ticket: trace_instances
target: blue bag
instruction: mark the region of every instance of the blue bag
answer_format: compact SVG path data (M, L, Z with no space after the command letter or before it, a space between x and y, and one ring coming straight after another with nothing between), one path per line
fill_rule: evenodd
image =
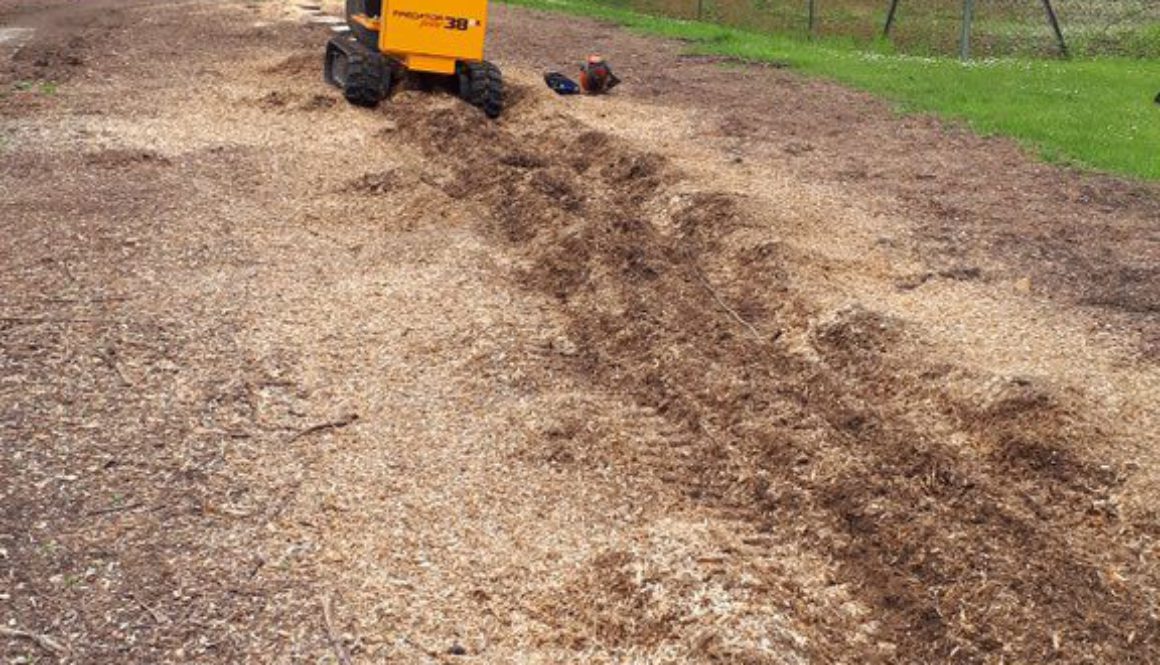
M571 95L580 93L580 87L576 82L557 72L549 72L544 75L545 84L559 95Z

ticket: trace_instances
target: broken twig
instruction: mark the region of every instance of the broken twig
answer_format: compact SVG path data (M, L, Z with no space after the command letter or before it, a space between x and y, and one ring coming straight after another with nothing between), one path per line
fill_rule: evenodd
M346 427L359 419L358 414L352 413L339 419L314 425L303 430L297 433L288 439L287 443L293 442L304 437L324 431Z
M696 276L701 283L718 305L728 313L735 320L750 331L756 339L760 340L763 338L757 328L747 321L721 298L700 270L695 270Z
M120 506L113 506L94 510L84 514L86 517L90 517L103 515L132 510L142 507L144 504L140 502L136 502Z
M143 609L148 612L157 624L164 624L170 622L169 618L143 601L135 593L130 593L129 596Z
M135 385L123 372L117 359L115 350L109 348L98 353L98 357L116 374L124 386L131 387Z
M34 633L27 631L4 626L0 626L0 635L13 638L29 640L37 645L46 651L59 655L67 653L68 649L63 645L47 635Z
M323 615L326 633L327 638L340 664L341 665L351 665L352 661L350 656L341 642L335 635L331 614L331 597L326 597L322 602Z
M16 325L32 325L51 324L58 323L62 324L79 323L98 323L103 322L97 319L87 318L59 318L37 317L6 317L0 317L0 322Z

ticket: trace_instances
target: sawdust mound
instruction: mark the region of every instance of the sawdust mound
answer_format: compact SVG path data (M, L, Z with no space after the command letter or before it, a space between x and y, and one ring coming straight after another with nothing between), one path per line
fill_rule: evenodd
M259 108L266 110L281 111L321 111L333 108L337 105L338 101L336 97L328 95L299 93L282 90L274 90L266 93L254 100L253 104Z
M1018 385L983 405L964 400L946 387L955 367L926 364L912 356L917 343L903 323L859 306L833 312L814 325L792 301L782 248L769 242L726 251L722 240L744 225L743 205L734 198L710 192L672 206L666 188L684 177L662 158L624 146L598 131L577 132L549 118L531 126L483 125L468 108L406 113L406 132L430 159L456 172L448 191L484 206L491 231L523 255L522 283L559 300L579 349L572 366L577 375L649 407L698 441L679 464L661 449L651 459L698 501L740 511L761 528L799 533L816 552L841 562L841 583L857 586L880 618L879 639L918 660L1011 658L1030 661L1070 654L1124 662L1157 646L1157 620L1144 591L1121 583L1136 576L1154 586L1158 575L1131 545L1148 525L1093 506L1105 505L1121 473L1089 460L1098 431L1080 426L1046 388L1021 392ZM819 657L876 656L874 649L852 642L850 626L820 622ZM604 604L629 602L616 584L625 562L614 553L595 565L609 589ZM816 359L776 342L782 329L804 332ZM636 639L666 628L661 616L655 624L616 628ZM674 232L665 232L648 219L654 207L665 206ZM760 292L735 278L761 274ZM716 275L734 275L730 282L713 283Z
M141 166L168 166L172 163L170 159L152 150L145 150L114 148L86 154L84 158L85 163L89 165L113 169L120 168L127 168Z
M30 80L41 80L58 82L69 80L82 71L85 64L88 41L85 37L77 35L60 44L42 46L38 44L16 52L12 59L10 66L15 72L15 78Z
M351 180L344 186L344 191L363 194L378 195L388 194L398 189L401 183L401 174L395 170L377 172L367 173Z
M860 363L872 363L876 357L885 353L901 339L902 325L900 321L883 316L856 304L834 313L830 319L822 322L813 332L814 344L829 360L843 364Z
M274 64L264 68L263 73L283 76L289 78L302 80L309 79L313 80L321 76L323 61L316 48L314 50L299 52L285 58Z

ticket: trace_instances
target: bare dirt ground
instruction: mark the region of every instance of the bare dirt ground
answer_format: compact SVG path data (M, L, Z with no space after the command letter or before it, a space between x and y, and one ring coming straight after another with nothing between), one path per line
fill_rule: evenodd
M404 90L375 112L351 108L319 80L324 31L285 2L0 1L0 653L10 662L1063 662L1148 663L1160 661L1160 275L1160 193L1153 187L1039 165L1012 145L923 118L898 118L882 102L781 70L682 56L682 45L635 36L598 23L495 6L489 48L511 83L510 111L496 124L444 94ZM540 71L569 66L591 50L608 54L626 83L608 98L554 98L538 80Z

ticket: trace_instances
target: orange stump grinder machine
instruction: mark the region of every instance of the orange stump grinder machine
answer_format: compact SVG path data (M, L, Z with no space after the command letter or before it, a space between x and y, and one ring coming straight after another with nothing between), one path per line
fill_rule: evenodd
M346 0L346 20L350 32L333 37L327 44L323 76L327 82L341 89L346 99L356 105L373 107L389 95L393 86L409 72L415 73L424 83L438 76L452 86L465 101L481 109L488 117L495 118L502 112L503 84L499 68L482 59L487 22L487 0Z

